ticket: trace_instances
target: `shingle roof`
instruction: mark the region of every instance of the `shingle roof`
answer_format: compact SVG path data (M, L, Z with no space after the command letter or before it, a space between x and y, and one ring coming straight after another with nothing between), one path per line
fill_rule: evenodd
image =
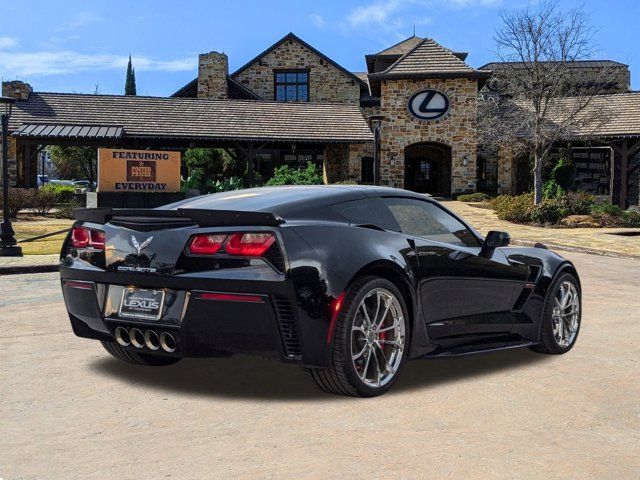
M586 137L604 137L608 138L623 137L640 137L640 91L623 93L600 95L593 97L583 111L577 116L579 127L573 129L568 135L575 138ZM565 97L557 100L552 107L550 117L552 123L562 124L563 120L568 113L577 111L571 102L582 101L571 97ZM512 108L516 109L507 114L523 117L527 114L521 110L532 110L531 103L515 100ZM588 121L581 121L581 119L588 119Z
M484 77L488 76L489 72L481 72L470 67L450 50L440 45L432 39L424 39L400 58L392 65L384 71L373 75L382 77L451 76Z
M578 60L576 61L567 62L567 65L571 68L598 67L628 67L628 65L618 62L610 60ZM490 62L478 68L480 70L486 70L495 71L508 68L524 68L526 64L525 62ZM557 63L555 62L540 62L543 63Z
M124 129L123 138L154 138L259 141L336 142L367 142L373 140L373 136L358 107L354 105L307 103L286 103L271 101L233 100L217 100L182 98L47 93L33 92L27 101L15 102L10 122L10 131L19 130L22 126L32 124L119 127Z
M416 46L424 39L414 35L383 50L372 55L376 56L381 55L403 55L414 48Z

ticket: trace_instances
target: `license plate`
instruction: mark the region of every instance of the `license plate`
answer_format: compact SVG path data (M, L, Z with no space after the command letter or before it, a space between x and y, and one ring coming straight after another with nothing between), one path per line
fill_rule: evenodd
M119 317L126 318L157 321L160 318L164 301L165 292L161 290L151 290L128 287L123 290L121 303L119 311Z

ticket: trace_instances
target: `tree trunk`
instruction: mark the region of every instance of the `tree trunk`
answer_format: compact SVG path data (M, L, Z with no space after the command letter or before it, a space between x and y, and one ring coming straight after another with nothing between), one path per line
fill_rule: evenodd
M536 205L541 203L543 198L542 190L543 186L542 169L543 157L542 152L536 149L534 153L534 204Z

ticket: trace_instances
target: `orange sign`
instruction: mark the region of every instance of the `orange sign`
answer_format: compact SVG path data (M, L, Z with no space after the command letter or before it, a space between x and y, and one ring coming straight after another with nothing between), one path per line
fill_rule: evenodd
M98 191L105 192L109 191L126 192L176 192L180 190L180 169L181 157L180 152L168 151L134 150L116 149L98 149Z

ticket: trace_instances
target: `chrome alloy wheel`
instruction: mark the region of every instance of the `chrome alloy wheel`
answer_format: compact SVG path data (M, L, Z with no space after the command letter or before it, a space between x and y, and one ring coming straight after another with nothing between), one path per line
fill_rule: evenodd
M392 380L401 364L405 345L405 325L402 308L398 300L393 293L384 288L375 288L368 293L359 304L351 331L351 353L353 365L361 381L368 386L376 388L383 386Z
M552 314L552 321L553 335L556 342L560 347L565 348L569 347L573 342L578 332L580 317L580 299L575 285L569 281L563 281L555 296Z

